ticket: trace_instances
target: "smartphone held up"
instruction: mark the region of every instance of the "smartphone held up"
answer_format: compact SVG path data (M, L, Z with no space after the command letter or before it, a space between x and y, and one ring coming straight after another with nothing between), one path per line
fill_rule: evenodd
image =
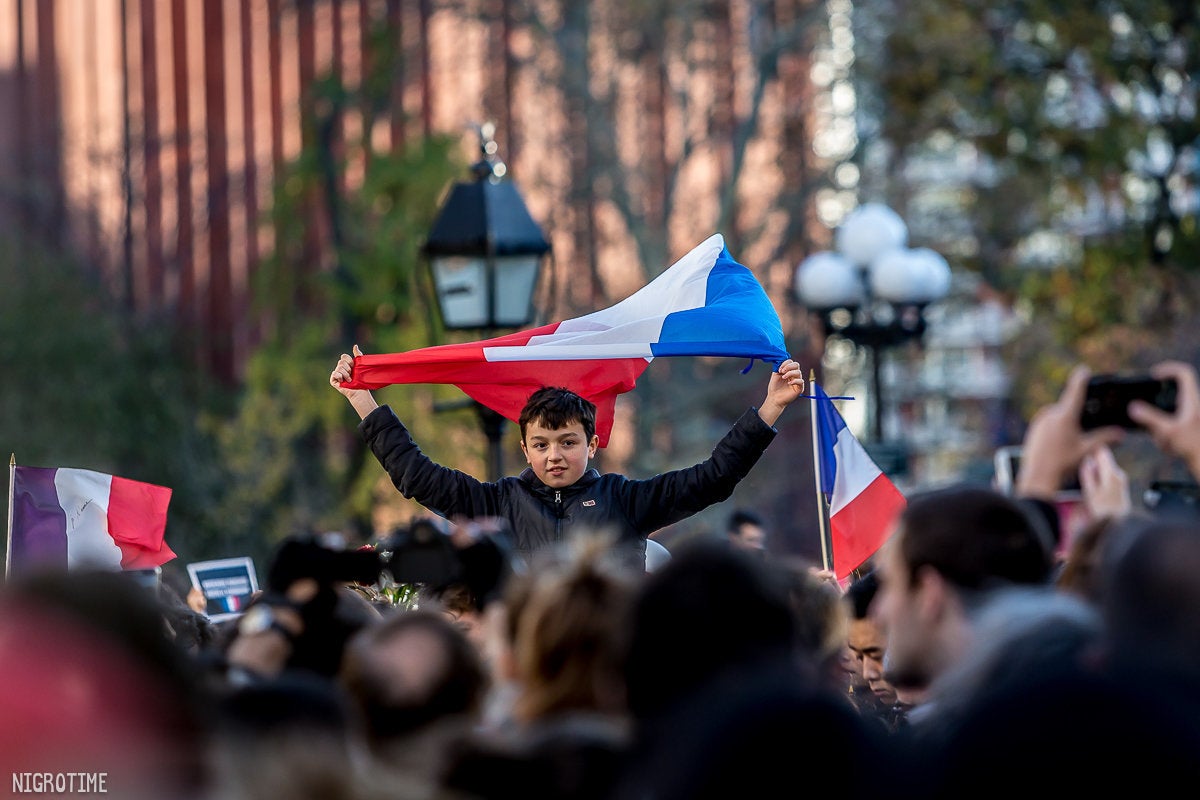
M1167 413L1175 413L1178 388L1175 379L1160 379L1145 375L1120 375L1110 374L1093 376L1089 381L1080 421L1081 427L1085 430L1114 426L1129 429L1140 429L1139 425L1128 416L1128 405L1135 400L1139 400L1150 404Z

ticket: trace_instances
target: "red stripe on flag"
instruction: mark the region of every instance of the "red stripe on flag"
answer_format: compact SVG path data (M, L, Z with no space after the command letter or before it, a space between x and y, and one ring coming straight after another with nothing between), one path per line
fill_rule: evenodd
M112 476L108 512L109 533L122 551L122 569L144 569L159 566L177 556L164 542L167 512L172 492L169 488Z
M886 475L880 474L850 502L830 519L830 526L835 574L840 581L861 565L877 551L890 534L893 523L906 504L906 499Z
M559 386L569 388L596 405L596 431L600 447L606 447L614 423L616 398L620 394L633 389L637 379L650 363L645 358L565 361L495 362L460 371L452 382L465 393L514 422L518 421L521 412L532 393L545 386Z
M484 357L484 348L525 345L532 337L554 333L559 323L482 341L431 347L397 354L364 355L354 358L353 381L341 384L347 388L375 389L394 384L445 383L455 385L470 397L516 423L531 393L545 386L560 386L568 388L597 405L596 431L600 447L606 447L613 426L616 396L632 389L649 362L644 358L509 361L489 362Z
M489 347L512 346L524 346L533 336L553 334L560 323L552 324L481 341L434 346L396 354L366 354L355 357L352 380L342 384L345 388L376 389L399 383L450 383L474 363L486 363L483 350Z

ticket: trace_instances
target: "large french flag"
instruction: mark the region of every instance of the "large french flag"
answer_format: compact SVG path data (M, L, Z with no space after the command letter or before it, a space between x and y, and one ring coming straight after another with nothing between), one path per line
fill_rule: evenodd
M653 358L660 356L728 356L762 360L776 367L788 358L779 316L752 271L732 259L720 234L713 235L628 298L608 308L584 316L488 340L432 347L396 354L363 355L355 358L352 381L342 385L367 390L400 383L450 383L471 397L515 422L532 391L547 385L565 386L596 404L600 446L605 446L611 432L616 396L630 390Z
M907 503L904 496L873 461L848 427L829 397L820 386L814 383L812 387L815 405L820 485L829 507L831 543L834 573L841 581L874 554L887 538L894 520Z
M145 569L159 566L176 556L163 540L172 489L84 469L12 467L12 500L10 508L10 537L7 570L10 575L41 568L68 569L87 568L112 569Z

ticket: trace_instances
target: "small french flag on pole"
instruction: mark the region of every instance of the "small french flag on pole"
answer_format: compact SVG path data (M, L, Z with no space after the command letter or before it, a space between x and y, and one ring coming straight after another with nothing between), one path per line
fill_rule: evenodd
M814 381L812 388L814 399L814 429L820 491L828 505L833 568L838 580L842 580L872 556L889 536L893 522L906 505L904 496L875 463L849 429L828 395Z

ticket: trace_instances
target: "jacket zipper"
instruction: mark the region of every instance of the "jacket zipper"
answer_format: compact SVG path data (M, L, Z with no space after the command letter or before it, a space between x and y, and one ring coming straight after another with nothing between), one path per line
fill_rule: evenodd
M561 541L562 537L562 529L563 523L562 506L561 491L556 490L554 499L556 508L555 523L555 541Z

